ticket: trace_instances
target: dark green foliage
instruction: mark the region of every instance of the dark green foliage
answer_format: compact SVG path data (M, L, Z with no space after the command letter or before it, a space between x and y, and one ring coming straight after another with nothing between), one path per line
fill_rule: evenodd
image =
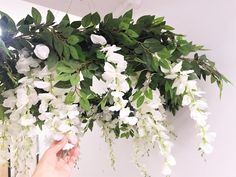
M174 28L166 24L164 17L157 17L148 15L140 17L135 23L132 17L132 9L116 19L112 14L108 14L102 20L98 13L89 14L83 17L81 21L70 22L68 15L65 15L59 24L55 24L55 18L51 11L48 11L45 24L40 13L37 9L33 8L30 16L29 14L16 25L12 19L6 14L1 12L0 26L2 30L2 36L0 39L0 79L5 87L1 91L15 87L20 76L16 71L15 64L18 58L18 51L25 48L33 53L34 45L41 43L47 45L50 49L50 55L44 64L48 65L49 69L56 67L58 74L56 86L62 88L76 87L80 80L80 72L82 72L84 79L81 83L81 93L78 95L80 99L79 103L84 110L89 111L92 104L99 104L100 108L108 104L109 94L101 98L91 92L89 88L92 82L92 76L95 75L100 79L103 72L104 63L106 59L105 54L100 51L100 46L93 44L90 39L91 34L95 34L104 36L109 44L114 44L121 48L120 53L125 56L125 59L128 63L127 69L124 73L130 76L135 76L139 72L139 77L136 86L137 90L133 96L133 100L136 100L138 107L142 105L145 98L153 99L152 90L158 88L165 99L166 103L165 107L170 110L174 114L181 106L182 97L175 94L175 90L171 86L174 81L165 79L160 67L168 69L170 64L174 63L178 60L183 60L183 68L187 70L192 69L196 73L190 77L206 80L209 76L212 83L217 83L221 91L225 82L230 82L216 68L214 62L210 61L205 55L198 56L197 52L205 49L202 46L195 45L191 42L186 40L184 36L173 33ZM125 137L134 136L132 131L125 131L125 125L117 125L124 128L124 132L118 132L119 127L114 130L117 136ZM140 90L146 80L147 72L152 76L149 85L150 88L143 93ZM66 103L71 104L74 100L77 92L69 92L66 97ZM94 120L87 121L88 123L88 128L92 129ZM0 106L0 119L2 119L2 109ZM193 58L189 58L190 54L195 54ZM10 51L9 47L14 47Z

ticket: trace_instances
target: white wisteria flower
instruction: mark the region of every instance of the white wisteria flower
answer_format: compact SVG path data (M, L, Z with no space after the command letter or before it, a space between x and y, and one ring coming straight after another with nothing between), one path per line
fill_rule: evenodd
M93 76L92 79L92 86L90 86L90 90L97 94L101 96L101 95L105 94L108 90L106 83L100 79L99 81L96 76Z
M50 49L48 48L49 47L43 44L39 44L37 45L36 46L34 50L35 55L40 59L43 60L47 59L49 55L50 51Z
M131 125L131 126L136 125L138 121L137 117L133 116L130 116L130 114L131 112L129 107L121 109L119 115L119 119L125 123Z
M95 44L99 44L103 46L107 44L107 43L106 39L102 36L101 35L91 34L90 38L93 43Z
M35 68L39 66L39 62L35 59L31 57L26 58L26 57L20 55L20 57L16 64L16 68L18 73L23 74L25 74L29 72L31 67L34 68Z

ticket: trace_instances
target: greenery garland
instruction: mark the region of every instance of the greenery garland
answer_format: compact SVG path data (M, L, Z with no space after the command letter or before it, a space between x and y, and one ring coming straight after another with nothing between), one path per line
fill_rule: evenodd
M214 140L215 134L208 131L209 127L206 121L208 115L206 102L202 97L203 92L198 89L196 80L210 78L212 83L217 83L221 93L224 82L230 82L215 68L215 64L204 55L197 54L198 51L204 50L203 46L196 45L186 40L183 35L175 34L172 27L166 24L163 17L157 17L149 15L140 17L136 22L132 19L132 9L118 18L114 18L112 14L106 15L102 21L98 13L89 14L78 21L70 22L68 15L64 16L60 23L56 24L53 13L49 10L47 14L46 22L42 22L41 13L33 7L32 12L16 24L7 14L0 12L1 16L0 23L2 34L0 38L0 88L1 92L0 103L0 163L7 161L10 157L8 150L10 145L13 155L11 166L18 176L29 176L29 169L33 155L32 145L39 131L48 131L49 140L59 140L65 135L71 140L64 149L69 150L78 141L79 137L90 129L92 131L95 122L99 125L110 148L110 155L113 167L115 162L114 154L112 148L113 141L118 138L134 138L135 163L144 176L149 176L143 165L140 161L140 157L147 152L154 146L158 146L164 160L163 175L171 175L171 166L175 165L175 160L171 153L173 133L165 112L170 111L174 114L184 106L189 106L191 113L191 118L196 122L201 140L199 148L202 154L209 153L213 150L210 143Z

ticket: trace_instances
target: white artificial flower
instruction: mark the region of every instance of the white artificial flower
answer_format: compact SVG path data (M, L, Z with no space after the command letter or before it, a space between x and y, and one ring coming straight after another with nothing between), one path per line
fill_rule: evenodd
M126 104L127 106L128 100L125 100L122 98L124 94L123 92L116 91L112 91L114 92L111 92L112 97L113 95L114 105L109 108L110 111L118 111L124 108L125 108Z
M52 118L54 114L50 112L44 112L38 116L39 119L43 121L48 119L52 119ZM39 110L39 112L40 112L40 111Z
M176 165L176 161L174 157L172 155L168 155L166 158L166 162L171 166L175 166Z
M73 149L75 145L70 143L66 143L66 145L64 146L62 150L67 151L72 149L72 147Z
M165 164L162 170L162 174L167 176L171 174L172 171L169 165L167 164Z
M188 95L184 95L182 102L182 106L186 106L190 104L191 102L191 97Z
M126 70L127 66L127 62L125 60L121 60L117 63L116 67L118 72L124 72Z
M25 114L27 115L23 115L20 120L20 124L23 126L29 126L33 125L36 121L36 118L31 114Z
M28 94L29 102L30 106L35 105L38 103L38 96L36 90L30 85L28 85Z
M201 99L202 100L197 100L195 103L195 105L198 109L203 110L207 109L208 107L207 103L205 101Z
M102 48L101 52L102 51L103 52L107 52L106 55L107 56L111 53L113 53L117 51L121 50L121 48L116 46L117 45L111 45L113 46L107 45L106 47Z
M205 140L210 143L210 142L214 142L216 137L216 133L214 132L208 132L206 133L205 134Z
M39 78L40 79L44 79L42 78L48 77L53 73L48 70L48 66L46 65L43 69L39 68L38 67L38 71L34 70L36 72L31 73L34 74L32 75Z
M108 90L107 86L105 82L101 80L98 80L96 76L93 76L92 79L92 86L90 86L90 90L97 94L101 96L107 92Z
M15 96L10 96L5 99L4 100L2 105L7 108L13 109L15 107L16 103L16 101L17 101Z
M74 119L78 117L79 113L79 111L75 110L71 110L73 111L69 111L67 114L70 119Z
M48 108L48 104L51 100L56 99L56 97L50 93L40 93L38 96L38 97L41 102L40 106L39 107L39 112L42 113L46 112Z
M120 54L116 53L109 53L107 56L107 61L111 62L112 63L117 64L121 62L122 61L124 61L124 56Z
M180 62L176 64L172 69L171 67L171 73L176 73L180 72L182 68L182 63L183 63L181 60Z
M31 58L33 57L29 57L27 58L19 58L19 59L16 64L16 68L18 73L23 74L25 74L30 71L30 67L34 67L35 68L39 66L39 62L35 59Z
M95 44L99 44L103 46L107 44L107 41L106 40L103 36L99 35L92 34L90 37L91 41Z
M26 88L22 87L18 87L16 90L16 94L17 100L16 105L19 109L20 108L28 104L29 103L29 99L27 93L28 92Z
M84 78L82 73L81 70L79 74L80 78L80 82L84 80Z
M40 59L43 60L47 59L49 55L50 51L48 47L46 45L42 44L38 44L38 46L37 44L34 50L35 55Z
M206 154L208 154L212 153L214 148L213 147L211 144L207 143L201 143L199 147L200 147L202 151Z
M48 91L49 87L50 89L51 84L49 82L41 81L35 81L33 82L34 86L34 87L45 90L46 91Z
M137 118L133 116L129 116L131 112L129 107L121 109L119 115L119 119L120 119L125 123L130 125L134 125L137 124L138 120Z
M109 62L105 62L104 69L105 72L104 72L102 76L106 81L110 82L114 80L117 76L119 74L121 74L117 72L115 67L111 64Z
M59 122L58 121L59 125L57 128L60 132L65 133L69 132L71 130L71 126L69 124L71 123L67 120L63 120Z

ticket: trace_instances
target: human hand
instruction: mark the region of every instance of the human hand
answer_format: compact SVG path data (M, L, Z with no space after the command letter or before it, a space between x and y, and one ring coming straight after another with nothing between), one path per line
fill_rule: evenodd
M39 162L39 163L32 177L70 177L72 172L72 170L78 154L78 148L76 145L70 150L65 154L63 150L64 146L68 143L68 140L69 139L65 138L60 141L55 141L44 154Z

